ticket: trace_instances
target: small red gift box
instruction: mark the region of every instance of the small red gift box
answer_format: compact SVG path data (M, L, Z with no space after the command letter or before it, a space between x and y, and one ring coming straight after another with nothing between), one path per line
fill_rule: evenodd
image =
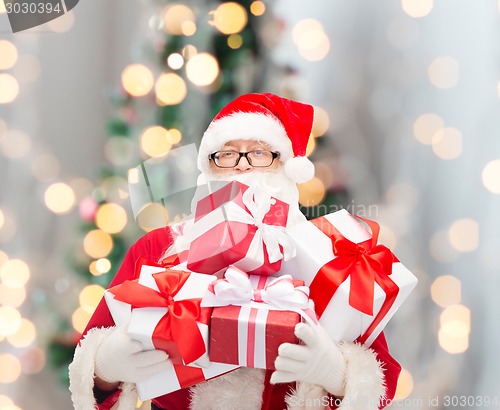
M277 278L254 275L250 275L231 265L225 273L225 278L214 281L202 302L201 306L215 306L211 316L210 329L209 357L212 362L232 364L248 367L274 369L274 362L278 354L278 347L285 342L297 344L298 340L294 334L295 325L303 319L316 323L316 317L309 305L309 290L302 281L293 280L289 275Z
M191 242L188 255L187 266L192 271L211 274L218 272L232 264L248 272L263 275L270 275L277 272L281 266L282 259L288 259L294 256L294 244L284 231L287 221L289 208L288 204L244 184L233 181L197 202L194 223L190 230Z
M298 340L294 333L295 325L301 321L300 315L296 312L271 310L236 306L230 306L214 308L211 319L209 357L212 362L224 363L256 368L261 368L275 370L274 362L278 355L278 347L284 342L298 344Z

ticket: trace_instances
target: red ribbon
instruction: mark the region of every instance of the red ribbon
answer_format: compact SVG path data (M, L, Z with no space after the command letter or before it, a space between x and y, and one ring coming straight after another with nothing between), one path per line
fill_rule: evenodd
M372 232L372 239L358 244L346 239L324 216L310 221L331 239L333 251L335 258L321 267L310 285L310 296L315 302L316 313L321 316L340 285L350 276L349 304L359 311L368 315L373 315L374 291L375 282L379 285L387 295L381 309L368 329L361 338L361 342L365 341L388 312L394 302L399 291L399 287L388 277L392 272L392 264L397 260L390 250L383 245L377 244L380 228L376 222L365 218L357 217L368 224Z
M173 298L184 285L191 272L167 269L166 270L152 275L160 292L138 283L138 280L128 280L110 289L117 300L130 304L133 308L156 307L163 307L168 309L168 313L163 316L158 323L153 334L153 342L156 347L161 347L164 341L173 341L179 351L182 358L186 364L194 361L206 352L206 347L202 336L197 325L196 320L207 324L210 316L211 308L200 308L201 298L189 299L174 301ZM157 264L147 262L148 265L157 266Z

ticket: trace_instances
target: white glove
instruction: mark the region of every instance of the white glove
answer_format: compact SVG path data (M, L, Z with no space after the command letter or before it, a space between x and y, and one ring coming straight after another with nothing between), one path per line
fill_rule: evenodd
M109 383L122 382L137 383L169 367L168 353L160 350L154 350L144 351L142 344L138 341L132 340L126 332L126 326L118 326L110 335L105 338L97 349L95 360L95 375L104 381Z
M301 345L296 345L289 343L284 343L279 346L277 358L275 362L276 371L272 375L270 380L271 384L299 381L319 385L335 396L340 397L344 396L345 384L346 362L336 343L329 336L324 328L320 325L315 326L304 323L298 323L295 328L295 335L305 343Z

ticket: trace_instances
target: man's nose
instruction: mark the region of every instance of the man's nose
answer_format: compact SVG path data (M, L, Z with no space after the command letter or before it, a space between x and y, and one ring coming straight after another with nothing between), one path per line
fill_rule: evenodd
M251 170L253 168L250 164L245 156L242 156L239 161L237 165L233 168L235 169L242 172Z

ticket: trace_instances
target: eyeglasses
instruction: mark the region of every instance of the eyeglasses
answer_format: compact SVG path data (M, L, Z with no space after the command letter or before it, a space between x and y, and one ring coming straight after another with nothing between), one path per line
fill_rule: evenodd
M238 165L241 157L245 157L251 167L267 167L271 165L275 159L280 157L280 152L275 152L263 150L256 150L254 151L246 152L224 151L218 151L209 155L209 160L213 160L217 167L224 168L232 168Z

